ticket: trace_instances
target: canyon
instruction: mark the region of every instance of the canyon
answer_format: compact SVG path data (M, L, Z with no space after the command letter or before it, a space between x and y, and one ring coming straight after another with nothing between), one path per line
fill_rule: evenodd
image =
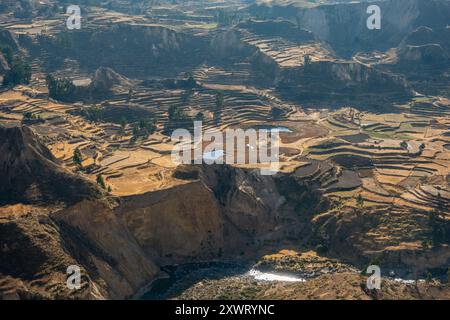
M145 5L122 0L81 2L83 17L81 30L66 30L65 2L56 0L28 1L0 6L0 80L10 77L20 61L29 65L30 77L25 81L0 88L0 299L449 299L450 235L450 83L449 0L396 0L376 1L383 13L382 30L367 30L367 3L346 1L231 1L226 4L219 1L163 1ZM269 176L259 173L265 164L175 164L170 155L177 145L170 135L178 127L192 132L193 120L202 121L204 129L223 134L227 129L280 128L279 172ZM382 290L366 289L368 265L380 265L382 272ZM81 288L73 291L66 286L68 266L81 267ZM22 17L27 7L30 2L29 18Z

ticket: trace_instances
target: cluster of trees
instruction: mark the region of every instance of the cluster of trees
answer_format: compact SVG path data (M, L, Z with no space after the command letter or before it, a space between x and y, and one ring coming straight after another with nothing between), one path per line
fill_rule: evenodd
M189 118L184 112L184 111L177 106L171 105L168 110L168 115L169 121L174 122L188 120Z
M20 58L16 58L13 62L9 69L6 73L3 80L3 86L13 86L21 84L27 84L30 82L32 73L31 72L31 67L25 62Z
M99 122L103 121L104 117L104 109L100 107L95 106L93 107L87 108L82 111L83 116L89 121L92 122Z
M76 87L70 79L66 78L56 78L50 74L46 76L47 87L48 85L49 96L54 99L64 101L70 101L73 97L76 91Z
M30 65L19 55L14 53L13 49L9 46L1 46L0 49L1 54L3 55L10 69L5 73L3 80L3 86L13 86L21 84L27 84L30 82L32 73Z
M450 242L450 224L445 218L445 211L437 209L429 213L429 218L430 238L432 246L435 247L439 246L442 244Z
M156 123L155 119L151 118L147 118L149 119L143 119L139 121L139 123L134 124L133 129L133 138L137 138L141 136L147 136L150 134L154 133L156 130Z
M23 121L27 121L32 120L41 119L40 115L36 115L31 112L25 112L23 115Z
M27 19L32 17L33 15L33 8L32 4L30 0L20 0L19 3L19 5L14 12L14 16L17 18Z
M84 167L82 167L82 163L83 159L82 154L79 148L76 148L73 153L72 159L78 170L80 170ZM111 187L106 185L105 181L102 175L100 174L98 174L96 178L96 181L99 186L103 189L109 191L107 192L111 192Z
M195 80L193 75L192 72L188 72L185 74L185 78L187 78L182 82L184 86L186 89L190 89L194 88L198 86L196 80Z
M280 118L283 114L284 113L283 109L276 107L272 107L271 110L271 118L275 120Z

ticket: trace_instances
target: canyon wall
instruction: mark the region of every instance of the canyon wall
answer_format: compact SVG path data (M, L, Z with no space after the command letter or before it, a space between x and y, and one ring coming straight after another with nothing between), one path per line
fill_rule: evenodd
M358 51L385 50L396 47L407 34L418 27L424 25L433 28L446 28L450 14L450 5L448 1L440 0L388 0L369 3L356 3L323 5L312 8L301 8L294 5L254 5L249 7L249 11L254 14L274 19L282 17L296 23L299 27L309 30L320 39L331 44L336 51L349 56ZM370 15L366 11L368 6L373 4L377 5L381 8L382 22L381 30L369 30L365 24Z

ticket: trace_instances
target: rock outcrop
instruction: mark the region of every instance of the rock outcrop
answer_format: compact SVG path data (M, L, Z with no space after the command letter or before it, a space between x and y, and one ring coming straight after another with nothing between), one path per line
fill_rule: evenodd
M51 153L40 141L30 128L25 127L0 127L0 174L2 177L2 182L0 186L0 204L18 203L35 204L40 203L44 203L48 204L60 202L65 202L72 204L87 198L96 198L100 193L96 187L85 179L73 175L59 165Z
M126 78L116 72L110 68L100 67L102 68L97 69L91 82L88 89L93 96L103 96L111 93L118 87L123 91L127 88L131 88L132 86L131 82Z
M2 75L6 73L9 69L9 67L8 63L3 55L0 52L0 75Z

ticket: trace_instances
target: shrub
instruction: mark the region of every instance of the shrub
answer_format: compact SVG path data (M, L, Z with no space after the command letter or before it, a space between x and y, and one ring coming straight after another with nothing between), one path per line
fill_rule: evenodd
M101 188L106 190L107 189L103 176L100 174L98 174L96 178L96 181L97 183Z
M324 254L328 252L328 247L326 245L322 244L318 244L315 249L315 251L319 254Z
M82 155L80 150L78 149L80 148L76 148L74 151L72 159L74 163L77 167L81 167L82 165Z

